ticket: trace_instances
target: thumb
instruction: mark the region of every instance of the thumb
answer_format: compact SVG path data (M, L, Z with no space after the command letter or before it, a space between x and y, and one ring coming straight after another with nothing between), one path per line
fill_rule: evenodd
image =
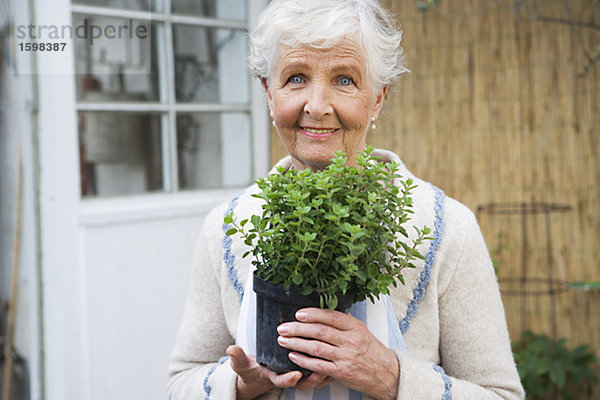
M231 359L231 364L232 368L235 372L239 374L252 369L253 365L252 359L247 356L243 349L239 346L232 345L226 349L226 353Z

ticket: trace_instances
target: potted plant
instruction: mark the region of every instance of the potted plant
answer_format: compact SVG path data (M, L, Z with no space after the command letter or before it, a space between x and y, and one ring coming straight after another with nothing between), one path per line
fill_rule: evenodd
M412 211L411 191L416 187L411 179L400 180L397 163L381 163L372 153L374 147L368 147L356 157L358 168L346 165L347 159L343 153L337 152L327 167L318 171L279 168L278 172L256 181L261 192L253 195L263 201L262 214L237 222L230 213L223 221L231 226L226 235L241 234L249 249L243 256L253 255L252 263L256 268L254 279L254 289L257 294L257 360L278 373L300 368L288 360L289 351L276 344L277 325L293 320L295 312L302 307L314 306L345 311L354 303L367 299L375 300L382 294L388 294L390 285L404 282L401 270L414 267L414 259L424 259L417 246L429 239L430 228L415 228L416 235L410 244L400 238L409 238L405 226ZM394 184L394 179L399 179L400 186ZM278 304L271 307L272 299Z

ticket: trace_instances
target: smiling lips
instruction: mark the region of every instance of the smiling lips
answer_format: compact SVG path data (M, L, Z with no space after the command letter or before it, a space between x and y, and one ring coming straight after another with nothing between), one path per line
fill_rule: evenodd
M300 130L306 135L312 138L316 138L321 139L326 138L332 135L337 132L338 129L323 129L307 127L300 127Z

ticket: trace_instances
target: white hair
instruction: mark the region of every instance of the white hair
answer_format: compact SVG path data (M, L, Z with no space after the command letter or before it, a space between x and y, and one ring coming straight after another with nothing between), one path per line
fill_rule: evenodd
M291 47L309 46L315 48L331 48L343 40L349 38L355 41L365 56L367 74L371 77L376 91L391 83L395 78L408 70L403 64L404 59L401 43L402 32L396 28L391 15L375 0L273 0L263 12L250 36L250 52L248 58L249 67L255 76L268 79L272 77L278 46L282 44Z

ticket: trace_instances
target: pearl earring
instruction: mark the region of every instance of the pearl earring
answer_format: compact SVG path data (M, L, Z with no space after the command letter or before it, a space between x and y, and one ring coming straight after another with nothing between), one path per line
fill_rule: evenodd
M272 122L272 126L275 127L276 127L276 124L274 120Z
M371 122L371 129L375 130L376 128L375 119L376 118L372 117Z

